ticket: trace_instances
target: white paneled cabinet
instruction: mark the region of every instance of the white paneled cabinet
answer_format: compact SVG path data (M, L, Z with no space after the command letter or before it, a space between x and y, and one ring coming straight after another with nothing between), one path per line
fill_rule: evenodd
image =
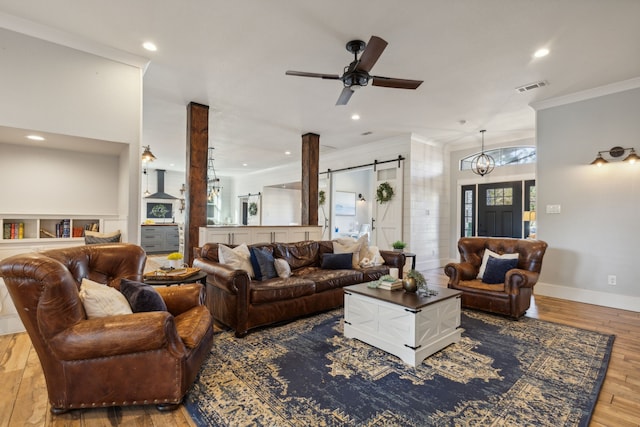
M217 243L237 245L243 243L251 244L258 243L271 243L275 242L286 243L308 240L321 240L322 229L318 226L233 226L229 227L221 226L210 226L199 228L199 246L209 243Z

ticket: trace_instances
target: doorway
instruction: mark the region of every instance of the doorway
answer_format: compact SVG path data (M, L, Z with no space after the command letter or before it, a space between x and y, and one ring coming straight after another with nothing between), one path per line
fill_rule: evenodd
M465 185L461 187L461 219L460 236L512 237L517 238L523 238L523 232L523 188L526 184L527 192L532 185L535 189L535 181L517 181L483 184Z

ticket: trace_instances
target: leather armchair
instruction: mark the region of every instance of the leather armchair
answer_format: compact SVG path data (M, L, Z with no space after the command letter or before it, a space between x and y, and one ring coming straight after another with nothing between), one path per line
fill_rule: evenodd
M199 284L157 288L168 308L168 312L145 312L88 319L79 296L79 287L84 277L119 289L121 277L141 281L146 257L144 250L137 245L114 243L69 248L17 255L0 261L0 272L40 360L44 372L52 413L57 414L73 409L112 406L155 404L159 410L169 410L177 408L194 379L204 359L209 353L213 338L212 317L203 303L203 287Z
M448 287L454 289L462 291L462 307L471 308L506 315L515 319L523 316L529 307L534 285L537 283L547 245L545 241L525 239L478 237L461 238L458 243L458 248L460 255L460 263L448 263L443 270L449 278ZM496 284L487 284L476 278L479 272L484 253L486 248L500 255L518 253L518 261L517 268L507 271L504 283Z

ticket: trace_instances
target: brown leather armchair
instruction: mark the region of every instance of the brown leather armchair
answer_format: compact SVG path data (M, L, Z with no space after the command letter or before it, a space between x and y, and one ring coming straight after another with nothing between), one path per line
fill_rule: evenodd
M121 277L141 281L146 257L144 250L137 245L114 243L60 249L17 255L0 261L0 273L37 353L44 372L52 413L57 414L73 409L112 406L155 404L159 410L169 410L177 408L194 379L204 359L210 351L213 338L212 317L203 303L203 287L199 284L157 288L168 308L168 312L145 312L88 319L79 296L79 287L84 277L119 289Z
M538 279L542 264L543 257L547 247L547 243L539 240L504 238L476 237L461 238L458 243L458 248L460 255L460 263L450 263L445 266L444 271L449 278L448 287L454 289L462 291L462 307L481 310L506 315L515 319L522 317L529 307L534 285ZM494 284L488 284L477 278L484 254L486 248L500 255L518 253L517 267L506 272L504 283Z

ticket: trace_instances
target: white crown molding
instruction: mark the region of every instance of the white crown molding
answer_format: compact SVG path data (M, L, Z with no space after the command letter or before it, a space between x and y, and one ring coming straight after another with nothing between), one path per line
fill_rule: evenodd
M149 59L89 40L84 39L78 36L21 18L1 12L0 13L0 27L14 32L22 34L98 56L114 61L139 68L144 72L150 61Z
M537 111L573 103L590 99L611 94L638 88L640 87L640 77L638 77L614 83L566 95L539 101L529 104L533 109Z

